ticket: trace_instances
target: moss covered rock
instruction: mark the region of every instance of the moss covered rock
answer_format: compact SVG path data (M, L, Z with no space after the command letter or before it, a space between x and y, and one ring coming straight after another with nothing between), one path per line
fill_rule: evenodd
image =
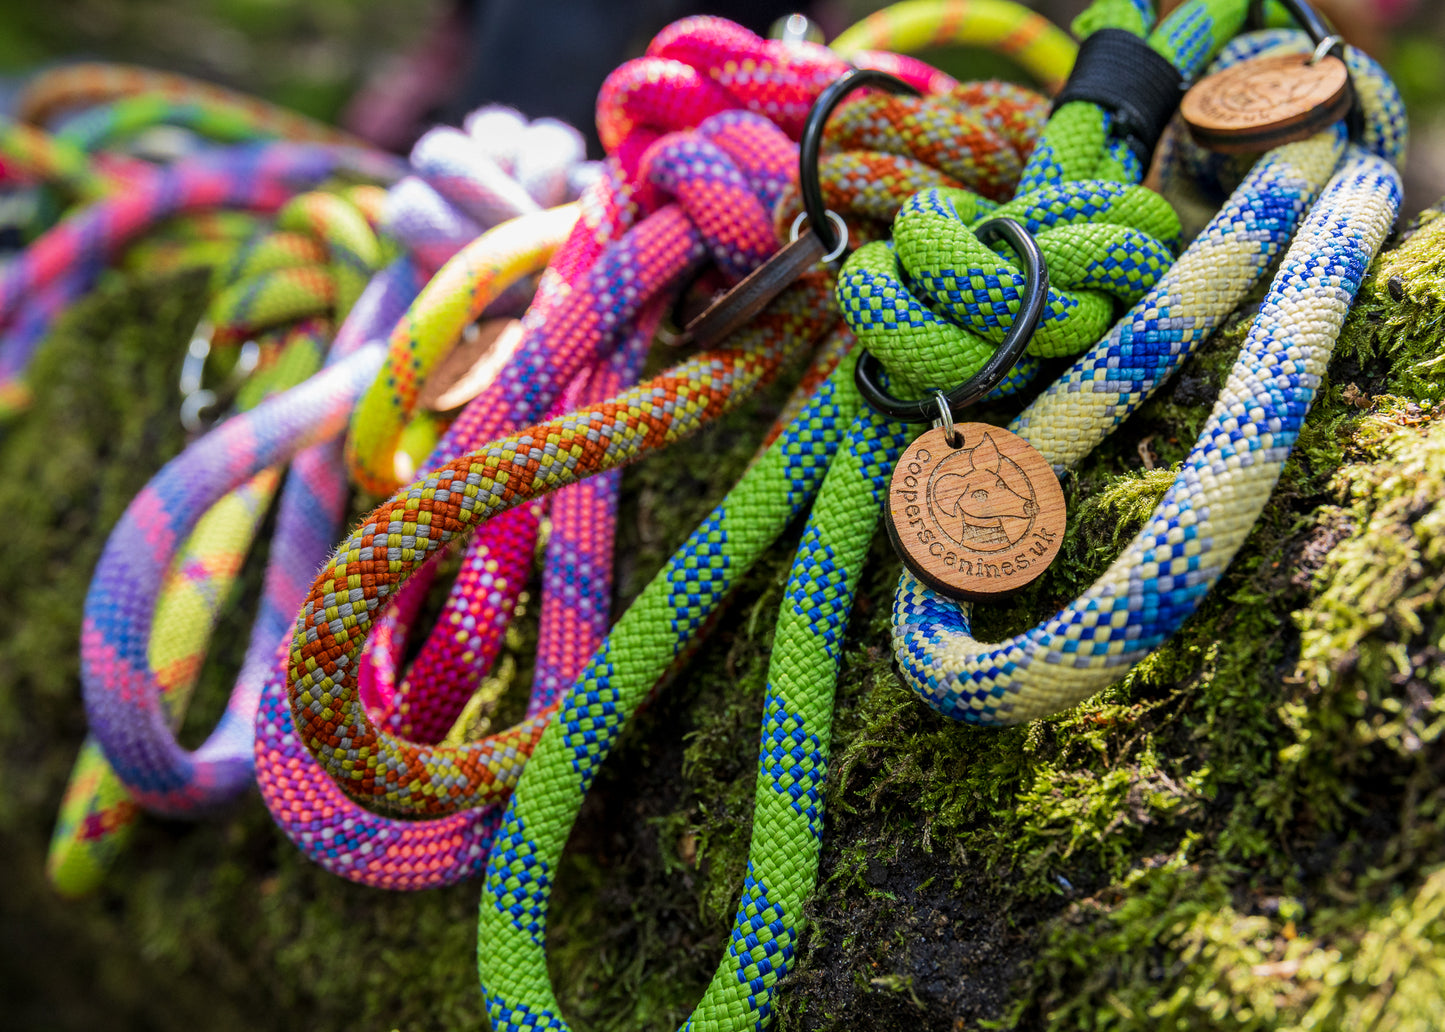
M1445 646L1445 409L1445 219L1433 211L1371 271L1295 454L1255 531L1215 591L1176 637L1114 687L1069 712L1016 729L956 726L917 702L891 671L887 614L898 565L881 539L861 584L839 692L822 873L795 969L781 989L780 1029L1424 1029L1445 1026L1445 755L1439 655ZM39 359L39 404L0 441L3 507L12 517L0 577L11 625L0 644L0 839L11 880L0 900L0 978L16 1027L476 1029L486 1025L474 976L475 885L409 896L365 890L323 875L278 835L255 797L205 825L151 822L97 898L66 904L48 894L41 873L49 824L82 729L76 655L81 597L107 531L144 478L182 445L172 391L182 347L201 305L198 283L143 284L115 277L69 317ZM584 1030L672 1029L686 1017L723 952L750 834L757 737L772 630L795 537L778 544L734 595L705 644L637 719L596 782L559 873L549 939L564 1008ZM1063 557L1026 595L979 612L981 635L1013 634L1073 597L1107 566L1168 486L1247 330L1247 306L1067 481L1071 516ZM781 394L776 389L695 440L626 472L617 606L632 598L742 469ZM246 593L254 595L263 556L256 556L208 668L189 741L214 717L244 645ZM526 683L527 620L514 633L514 689Z

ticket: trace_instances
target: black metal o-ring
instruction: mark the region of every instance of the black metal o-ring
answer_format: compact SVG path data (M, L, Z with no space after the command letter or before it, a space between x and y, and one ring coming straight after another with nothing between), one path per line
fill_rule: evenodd
M1275 0L1292 16L1318 48L1327 40L1335 41L1326 52L1346 65L1347 82L1351 97L1351 107L1345 118L1346 126L1351 140L1359 141L1364 135L1364 113L1359 94L1355 87L1353 77L1348 68L1343 40L1307 0ZM1265 0L1250 0L1245 27L1253 31L1268 28L1265 13Z
M822 91L810 109L801 138L799 164L801 196L809 227L819 239L826 253L834 251L840 243L839 237L827 218L818 171L819 155L826 122L839 103L857 89L873 86L890 92L918 96L920 92L909 84L887 73L873 69L852 69Z
M1025 280L1019 309L1003 341L980 370L966 381L943 394L943 398L954 413L974 404L999 384L1015 365L1030 341L1043 314L1047 298L1049 280L1046 264L1035 240L1018 222L1008 218L993 218L973 228L975 236L987 245L1001 238L1011 247L1023 269ZM855 382L864 399L874 408L890 418L913 423L933 421L937 411L937 393L931 390L921 399L903 400L891 395L880 383L882 368L878 359L865 350L861 354L855 369Z

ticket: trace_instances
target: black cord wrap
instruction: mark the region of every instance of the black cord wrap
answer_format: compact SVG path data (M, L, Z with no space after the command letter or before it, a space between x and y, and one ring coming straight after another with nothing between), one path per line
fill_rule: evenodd
M1086 101L1097 105L1114 115L1116 130L1122 135L1144 168L1148 168L1156 145L1182 99L1183 76L1172 63L1135 34L1121 29L1106 28L1094 32L1081 44L1075 65L1066 84L1054 101L1054 110L1071 101Z

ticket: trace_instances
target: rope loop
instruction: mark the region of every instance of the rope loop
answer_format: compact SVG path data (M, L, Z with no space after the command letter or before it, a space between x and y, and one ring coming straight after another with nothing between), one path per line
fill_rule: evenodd
M957 720L989 725L1013 724L1055 713L1105 687L1174 633L1226 569L1269 497L1318 388L1346 310L1397 215L1401 186L1396 168L1408 132L1398 91L1374 62L1348 47L1345 53L1366 120L1359 144L1349 144L1344 124L1273 150L1244 166L1239 186L1165 277L1096 345L1010 425L1061 471L1074 464L1141 403L1252 289L1293 238L1210 417L1170 489L1124 552L1095 584L1049 619L1001 643L984 643L972 637L971 607L943 599L905 572L893 609L894 649L902 679L933 708ZM1311 53L1310 37L1297 31L1249 33L1221 47L1215 70L1261 53ZM1198 150L1180 133L1164 159L1166 177L1195 162ZM1241 162L1207 156L1194 168L1237 175Z
M697 124L708 115L739 107L771 118L789 137L797 140L814 98L850 67L826 48L809 42L790 44L764 39L728 20L709 16L697 16L676 21L658 33L643 56L623 65L606 78L597 101L598 134L609 153L618 155L625 168L660 133Z
M1037 359L1076 354L1101 337L1114 319L1116 302L1131 305L1157 282L1172 262L1179 229L1177 218L1165 200L1145 188L1106 181L1081 181L1045 188L1001 206L965 190L933 189L917 194L904 205L894 222L892 244L870 243L851 256L838 281L839 304L861 344L882 361L894 383L915 397L934 387L946 387L972 377L994 352L1018 314L1027 279L1012 261L978 239L974 228L986 218L1005 217L1017 220L1036 240L1051 274L1048 301L1025 357L997 390L1006 394L1021 388L1037 370Z
M903 680L930 706L956 720L995 726L1025 722L1070 707L1107 685L1173 635L1223 573L1268 500L1318 388L1347 309L1398 211L1401 187L1396 169L1376 156L1351 147L1291 245L1205 426L1170 488L1143 527L1109 569L1078 598L1038 625L996 645L974 639L970 608L937 595L904 571L893 607L893 646ZM1049 437L1033 431L1026 416L1013 423L1056 465L1072 457L1066 432ZM1162 305L1144 303L1127 323L1154 332ZM1191 249L1171 276L1194 276L1190 265L1206 251ZM1284 176L1256 174L1246 186L1281 188ZM1220 240L1233 214L1226 209L1207 240ZM1116 383L1128 383L1119 361L1109 370ZM1277 160L1290 152L1284 146L1270 156ZM1183 322L1203 323L1197 312ZM1109 355L1130 355L1117 346Z

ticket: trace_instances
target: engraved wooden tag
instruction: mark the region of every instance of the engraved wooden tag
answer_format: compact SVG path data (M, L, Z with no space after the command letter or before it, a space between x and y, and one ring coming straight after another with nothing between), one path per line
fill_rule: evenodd
M481 393L492 381L511 356L522 339L522 326L520 320L499 318L485 321L474 332L470 330L438 364L418 393L418 403L433 412L448 412L461 407Z
M1223 153L1253 153L1308 137L1348 115L1353 100L1346 66L1338 57L1326 56L1313 63L1308 55L1285 55L1250 59L1198 81L1183 97L1179 110L1195 140L1204 147Z
M1062 490L1052 468L1026 440L1002 428L979 423L955 424L963 442L954 447L941 426L925 432L906 449L891 478L885 522L892 542L906 565L920 580L949 597L974 601L988 600L1019 590L1040 575L1058 554L1065 528L1066 508Z
M684 336L688 342L704 348L717 344L752 319L789 286L823 257L825 249L813 232L804 232L714 302L700 315L687 324Z

